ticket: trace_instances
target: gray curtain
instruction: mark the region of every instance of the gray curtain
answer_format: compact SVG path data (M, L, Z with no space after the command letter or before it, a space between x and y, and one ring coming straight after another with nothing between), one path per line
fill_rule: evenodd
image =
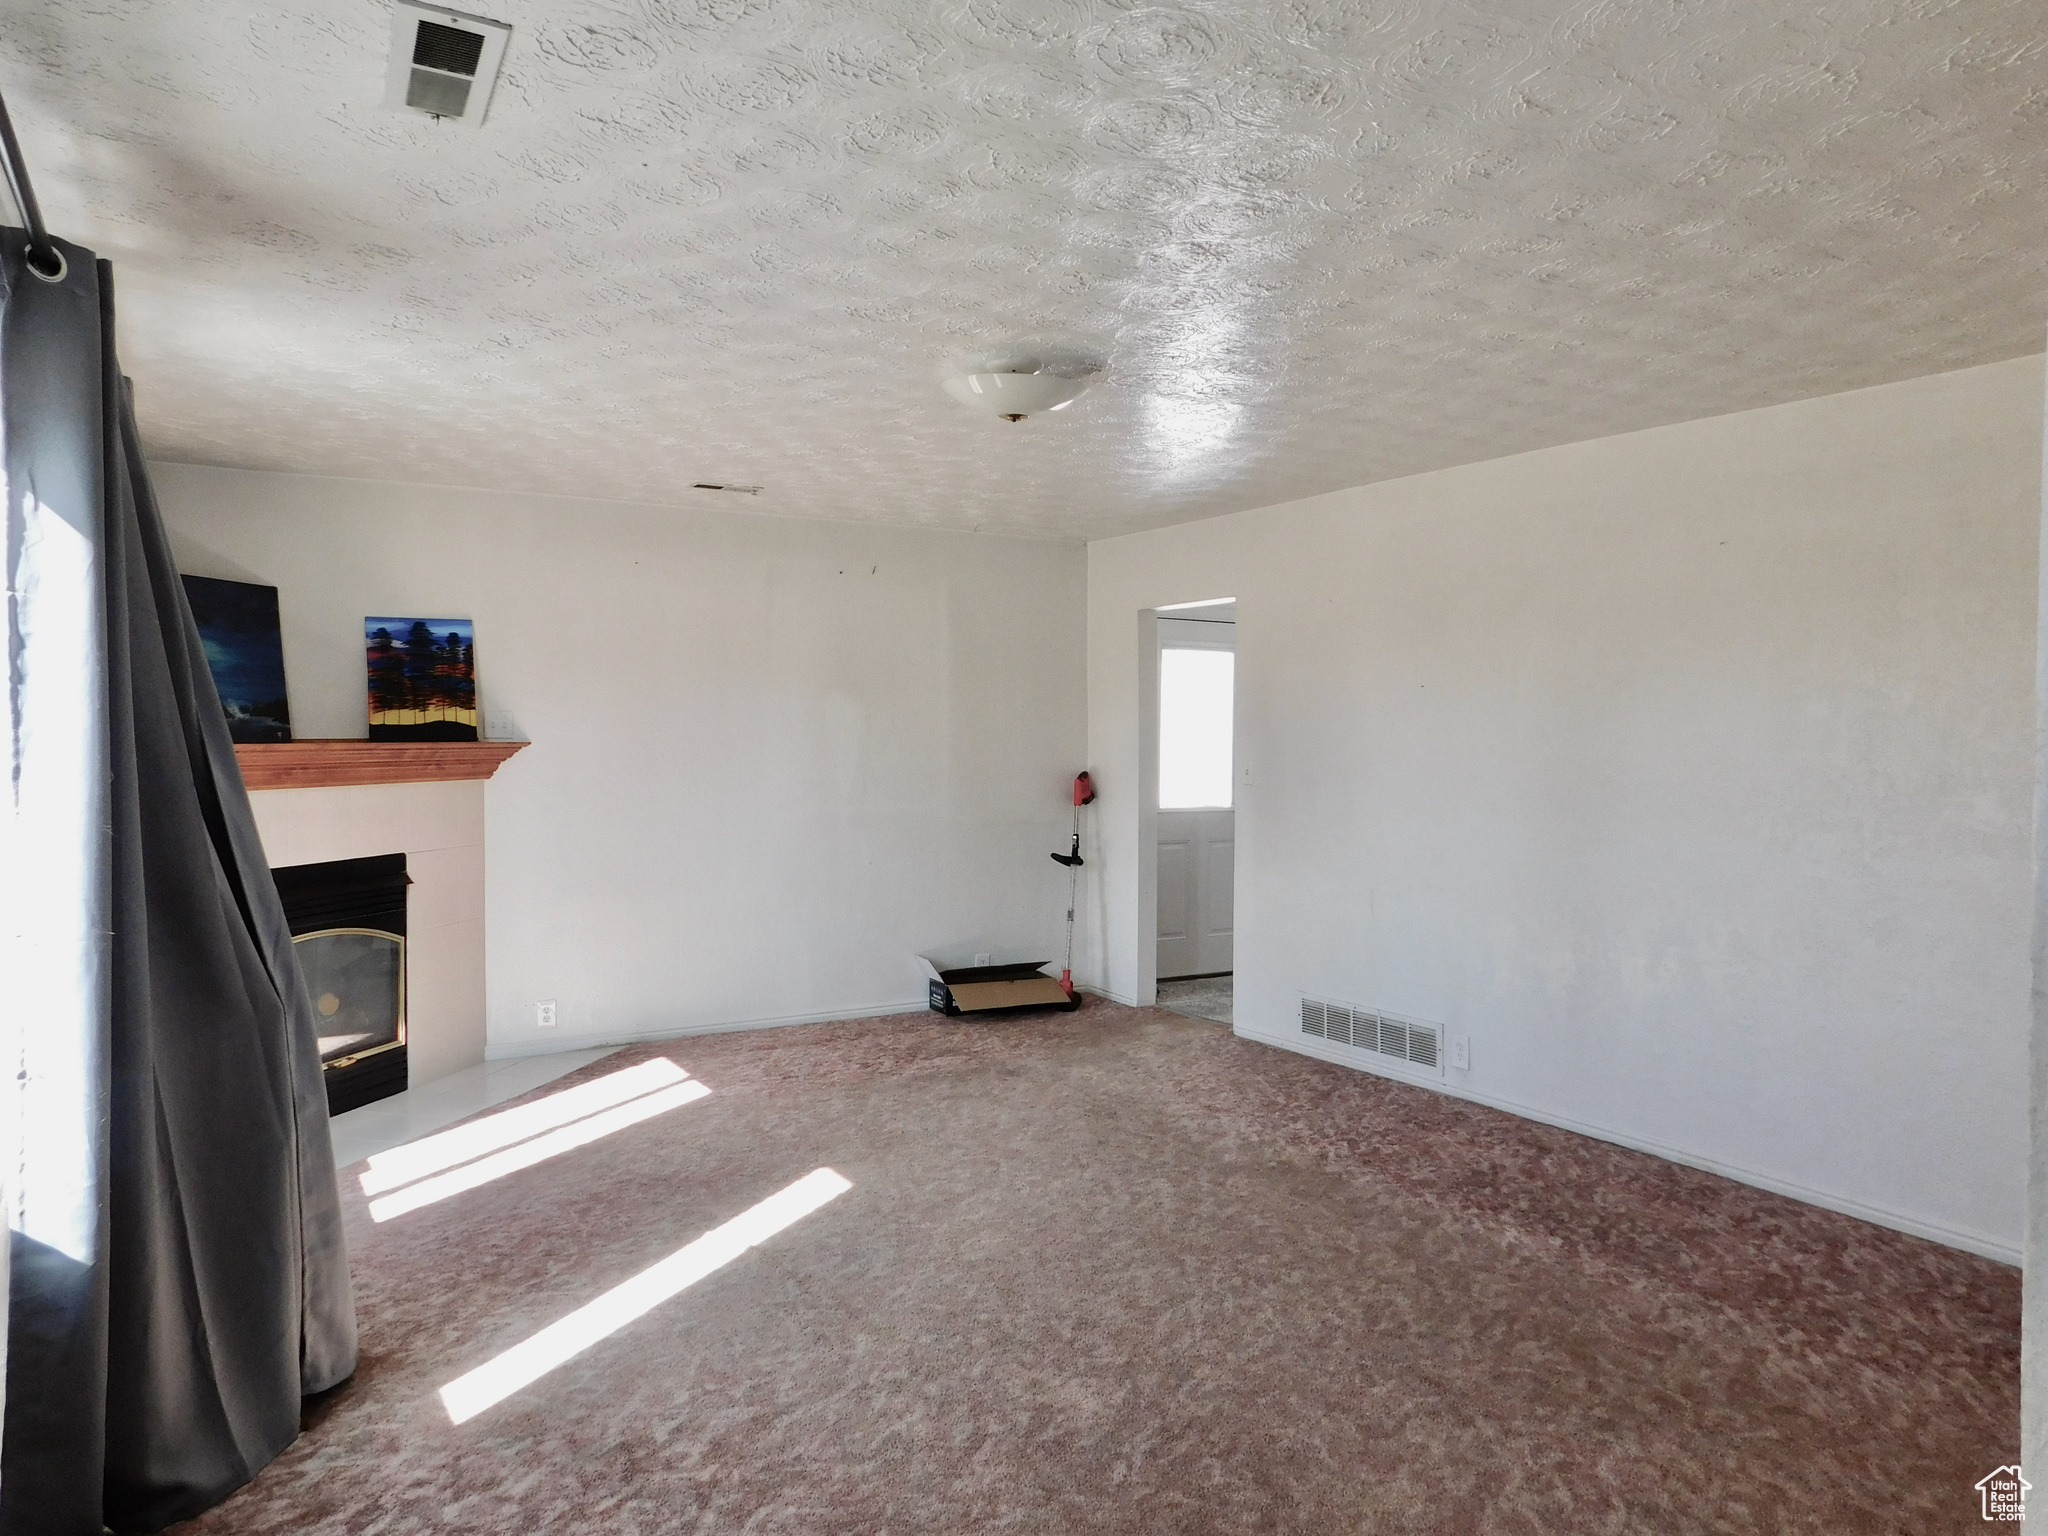
M102 697L78 724L104 773L92 787L105 816L84 921L97 920L97 971L80 966L79 1006L50 1027L18 1020L19 1145L10 1163L10 1250L4 1438L0 1438L0 1534L47 1536L153 1530L206 1509L246 1482L298 1434L301 1397L337 1385L355 1369L354 1318L313 1018L198 636L165 538L115 354L111 268L72 246L61 284L28 273L18 230L0 236L0 431L4 431L10 591L36 591L37 521L71 528L89 550L100 620ZM16 781L38 744L32 676L39 631L26 619L9 624ZM59 1221L39 1180L75 1209ZM74 1086L36 1099L35 1082Z

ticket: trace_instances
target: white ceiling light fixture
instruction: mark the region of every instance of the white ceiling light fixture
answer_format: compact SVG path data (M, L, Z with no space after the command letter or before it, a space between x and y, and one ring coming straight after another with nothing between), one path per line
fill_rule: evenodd
M943 383L948 393L966 405L1015 423L1035 414L1062 409L1080 395L1092 381L1092 376L1065 377L1033 368L1028 370L965 373L949 377Z
M392 46L387 68L386 106L396 109L418 111L442 120L480 126L490 101L511 30L509 24L407 0L400 0L393 12Z

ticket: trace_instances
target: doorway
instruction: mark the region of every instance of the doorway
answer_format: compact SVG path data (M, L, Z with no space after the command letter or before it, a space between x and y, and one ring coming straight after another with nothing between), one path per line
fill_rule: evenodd
M1234 783L1235 603L1225 601L1158 610L1158 738L1156 798L1156 974L1159 1006L1220 1023L1233 1022L1235 827Z

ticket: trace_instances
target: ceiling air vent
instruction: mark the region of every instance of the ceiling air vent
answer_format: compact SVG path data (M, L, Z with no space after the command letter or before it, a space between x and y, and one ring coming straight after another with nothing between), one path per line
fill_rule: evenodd
M426 113L438 119L477 125L486 113L511 29L500 22L403 0L394 9L392 46L387 75L387 106Z
M1303 997L1301 1005L1301 1028L1304 1033L1384 1059L1390 1058L1433 1075L1442 1075L1441 1026L1366 1010L1351 1005Z

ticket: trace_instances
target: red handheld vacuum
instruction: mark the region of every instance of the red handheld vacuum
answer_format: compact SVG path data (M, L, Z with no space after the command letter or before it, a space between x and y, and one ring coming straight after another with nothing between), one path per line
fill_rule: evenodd
M1060 984L1070 1000L1074 994L1071 973L1075 919L1078 889L1078 873L1084 862L1081 855L1080 810L1096 798L1090 774L1084 770L1074 780L1072 789L1073 825L1071 850L1066 856L1056 852L1050 855L1054 861L1068 867L1070 872L1070 892L1066 920L1066 940L1065 957Z

